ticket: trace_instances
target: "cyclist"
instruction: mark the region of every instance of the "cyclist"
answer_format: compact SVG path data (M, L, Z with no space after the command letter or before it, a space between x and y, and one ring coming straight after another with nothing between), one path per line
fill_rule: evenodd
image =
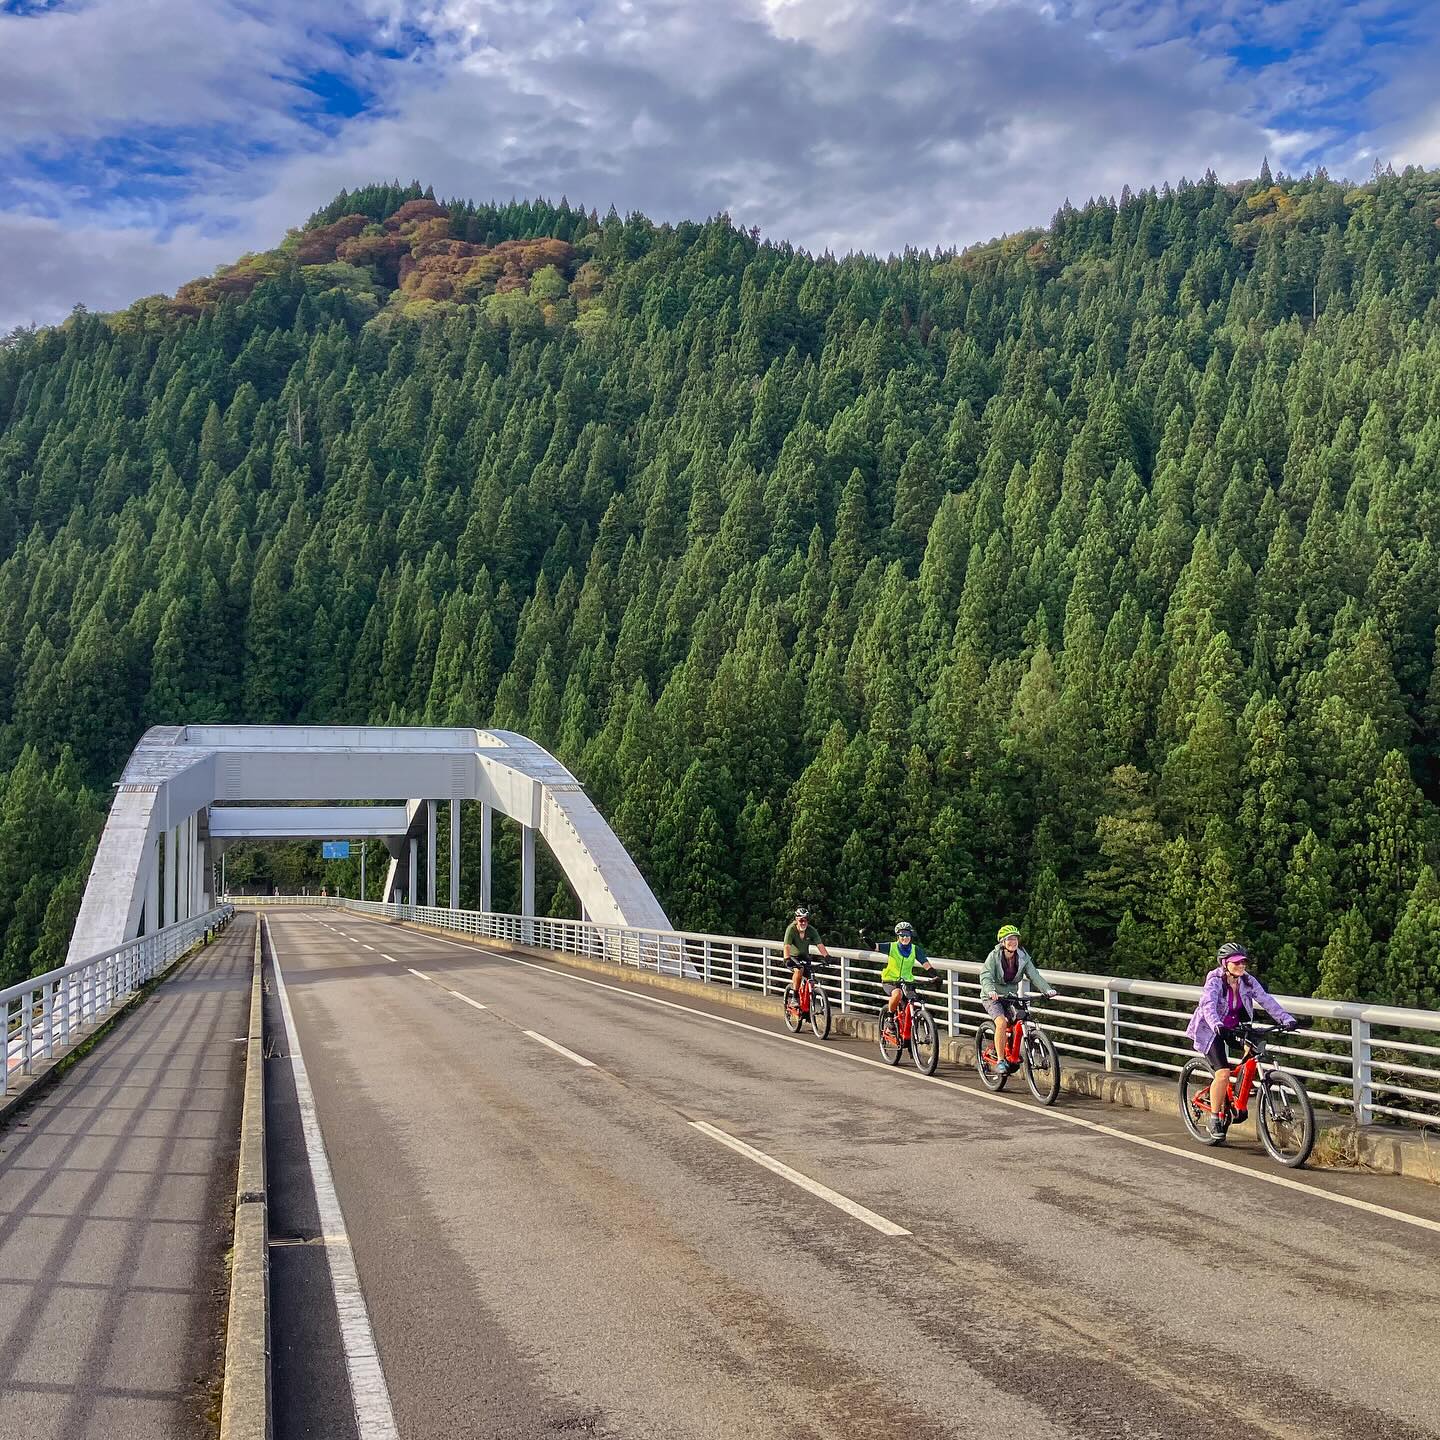
M1039 972L1029 954L1021 946L1019 929L1007 923L998 929L996 945L983 963L980 978L981 999L985 1010L994 1020L996 1053L1000 1074L1009 1074L1014 1067L1005 1058L1008 1048L1010 1026L1017 1012L1016 1000L1022 980L1028 979L1033 987L1051 999L1057 993Z
M792 983L798 996L802 977L811 978L810 949L814 948L822 958L828 959L828 952L819 934L810 925L808 908L801 906L795 910L793 920L784 934L784 959L792 964Z
M907 921L900 921L894 928L895 940L889 945L887 962L881 976L881 982L889 985L888 1010L893 1016L898 1010L903 996L914 999L914 970L917 962L933 974L933 968L922 948L915 942L913 928Z
M1246 947L1231 941L1219 945L1216 968L1206 976L1201 999L1186 1031L1195 1049L1206 1058L1215 1073L1211 1087L1211 1113L1208 1124L1211 1135L1223 1135L1225 1126L1223 1116L1233 1062L1226 1049L1235 1049L1237 1027L1250 1022L1256 1003L1288 1031L1298 1028L1300 1022L1282 1007L1252 973Z

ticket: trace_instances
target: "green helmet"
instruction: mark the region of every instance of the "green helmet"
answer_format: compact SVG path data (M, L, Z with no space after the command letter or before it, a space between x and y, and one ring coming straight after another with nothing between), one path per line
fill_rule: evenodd
M997 934L997 943L1003 943L1006 938L1012 936L1019 937L1020 933L1017 927L1007 924L1001 926Z

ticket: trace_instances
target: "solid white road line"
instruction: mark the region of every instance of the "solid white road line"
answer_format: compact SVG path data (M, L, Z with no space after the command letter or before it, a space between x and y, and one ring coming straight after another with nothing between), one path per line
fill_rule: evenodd
M272 933L270 945L277 996L283 1016L302 1125L338 1316L360 1440L398 1440L398 1432L382 1367L319 1124L317 1111Z
M448 992L455 998L480 1011L487 1011L489 1007L457 991L451 990Z
M580 1066L588 1068L595 1068L593 1062L550 1039L532 1030L522 1032L530 1038L573 1061Z
M907 1236L911 1232L731 1135L708 1122L692 1121L690 1126L848 1214L887 1236Z
M1225 1171L1235 1176L1304 1194L1313 1198L1440 1234L1440 1221L1315 1187L1293 1178L1246 1167L1205 1153L1157 1141L1056 1109L1044 1109L1004 1095L967 1087L938 1076L926 1076L909 1069L893 1069L882 1061L696 1009L623 987L489 950L477 944L454 941L427 932L428 940L625 996L631 1000L685 1013L703 1020L744 1030L780 1044L800 1045L826 1057L870 1066L903 1078L952 1090L970 1099L1002 1105L1024 1112L1036 1120L1065 1124L1190 1162Z
M431 977L420 971L410 967L406 967L409 973L425 981L429 981Z

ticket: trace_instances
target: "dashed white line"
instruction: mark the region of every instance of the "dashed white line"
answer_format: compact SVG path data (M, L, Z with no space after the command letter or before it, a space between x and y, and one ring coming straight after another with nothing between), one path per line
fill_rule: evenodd
M361 942L363 948L373 953L375 951L375 947Z
M451 990L448 993L454 997L479 1011L488 1011L489 1007L457 991Z
M391 963L398 963L398 961L392 956L381 951L381 957Z
M828 1187L795 1170L765 1153L707 1122L693 1120L690 1125L697 1130L864 1223L883 1234L894 1237L910 1235L911 1232Z
M319 1124L318 1115L272 933L270 945L277 996L283 1016L302 1125L337 1310L360 1440L399 1440L389 1394Z
M410 967L406 967L409 973L425 981L429 981L431 977L420 971Z
M595 1068L594 1062L586 1058L550 1039L532 1030L522 1032L528 1037L569 1059L580 1066L588 1068Z

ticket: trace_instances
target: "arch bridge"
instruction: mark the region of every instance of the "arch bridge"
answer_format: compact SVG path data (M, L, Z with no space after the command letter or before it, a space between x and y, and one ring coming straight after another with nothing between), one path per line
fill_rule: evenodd
M521 912L534 915L536 836L548 844L588 918L612 924L670 929L667 917L628 853L568 770L538 744L514 732L451 727L203 725L152 727L127 762L100 841L70 943L70 960L87 957L211 908L214 861L226 845L242 838L380 838L391 856L382 898L419 903L420 840L425 836L426 904L435 905L438 804L448 803L451 908L459 906L461 804L480 805L481 910L491 909L492 820L497 812L522 826Z

